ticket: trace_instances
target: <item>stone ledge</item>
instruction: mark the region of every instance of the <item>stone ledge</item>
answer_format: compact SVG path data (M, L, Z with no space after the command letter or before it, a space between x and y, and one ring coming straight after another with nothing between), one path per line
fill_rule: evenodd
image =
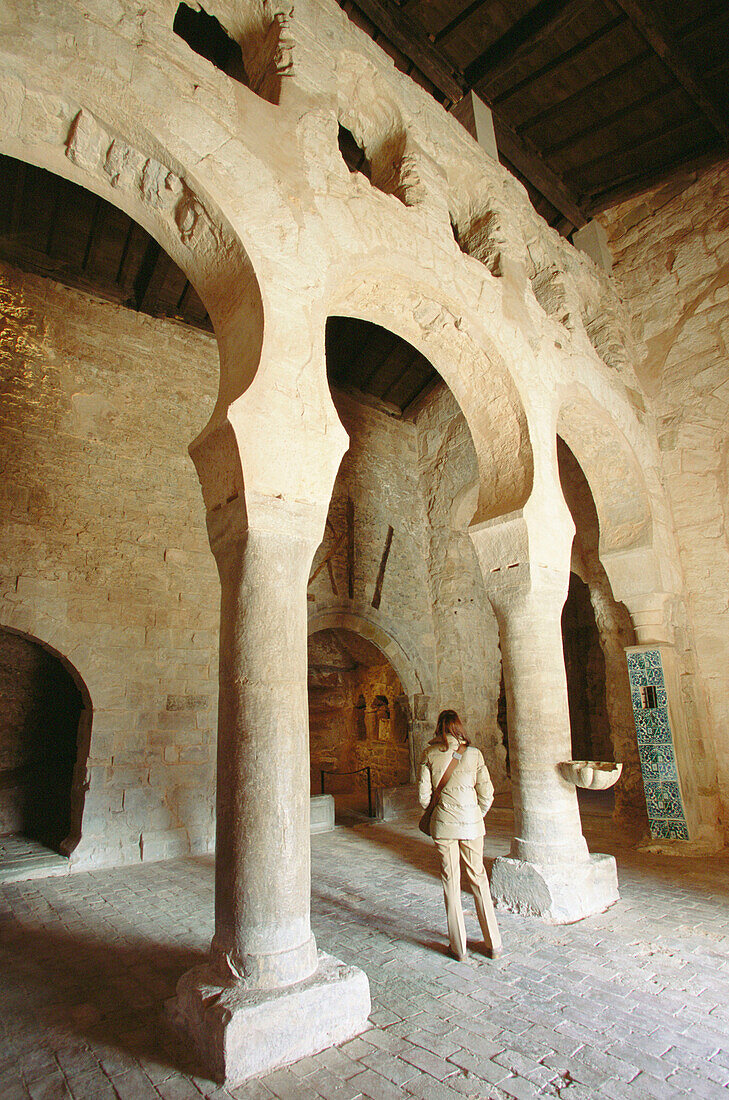
M166 1003L166 1019L175 1039L193 1050L199 1069L221 1083L236 1084L250 1077L266 1073L354 1037L366 1028L371 1005L368 979L363 971L347 965L320 951L318 969L309 979L291 986L268 990L249 990L239 983L222 985L218 974L208 965L198 966L181 977L176 996Z
M614 857L603 854L591 854L588 860L556 865L532 863L508 857L499 857L494 862L491 874L491 892L497 908L525 915L539 916L551 923L560 924L572 923L591 915L602 912L619 899L616 863Z

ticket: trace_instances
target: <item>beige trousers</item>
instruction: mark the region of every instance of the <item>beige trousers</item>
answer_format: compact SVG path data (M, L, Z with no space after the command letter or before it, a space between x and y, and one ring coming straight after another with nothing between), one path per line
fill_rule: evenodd
M465 955L467 943L465 924L461 900L460 861L462 857L473 896L479 922L486 947L498 950L502 944L491 897L488 876L483 863L483 837L470 840L434 840L441 861L441 877L443 885L449 937L451 950L457 955Z

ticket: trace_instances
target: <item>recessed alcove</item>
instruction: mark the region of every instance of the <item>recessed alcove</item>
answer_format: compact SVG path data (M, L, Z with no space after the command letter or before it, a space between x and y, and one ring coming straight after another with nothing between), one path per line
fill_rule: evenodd
M334 796L338 814L367 814L368 794L366 768L370 769L371 789L408 785L411 772L411 755L407 713L403 703L403 688L397 675L385 656L373 643L347 629L330 628L313 633L309 639L309 663L308 667L311 791L313 795L321 793L321 778L324 771L325 792Z
M59 853L68 854L78 831L82 793L77 782L79 747L90 721L90 702L86 690L64 661L35 640L11 630L0 628L0 696L4 700L0 716L0 837L24 837Z

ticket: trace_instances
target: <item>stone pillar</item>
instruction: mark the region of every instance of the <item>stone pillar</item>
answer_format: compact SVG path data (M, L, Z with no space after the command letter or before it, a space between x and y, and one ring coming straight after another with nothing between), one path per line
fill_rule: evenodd
M491 878L492 895L500 907L523 913L539 915L557 923L568 923L604 909L618 898L615 860L607 855L590 855L582 833L575 787L563 775L559 765L572 758L567 689L560 619L569 583L569 537L550 546L532 536L530 519L520 512L470 528L483 573L488 597L498 619L507 704L515 829L509 857L496 859ZM558 526L559 514L554 513L550 530Z
M568 577L551 573L536 584L503 589L489 593L498 621L507 703L512 785L514 794L515 833L511 847L511 856L522 861L553 864L586 860L588 853L582 832L575 788L561 777L558 765L572 757L568 700L561 631L561 614L567 593Z
M303 980L317 969L317 953L310 926L309 780L306 587L312 559L321 538L316 516L295 514L280 501L255 529L248 524L241 498L208 516L208 529L221 580L215 926L212 950L218 964L241 976L248 988L270 988Z
M367 975L317 950L310 926L310 813L307 674L307 583L313 556L323 534L328 501L342 448L341 435L309 432L297 421L272 428L268 420L249 414L245 442L251 454L245 491L237 439L228 424L207 432L195 455L207 508L208 531L221 582L215 926L209 961L183 975L167 1011L173 1032L196 1054L201 1072L232 1084L300 1059L361 1033L371 1010ZM268 460L265 450L275 437L281 448ZM306 463L316 472L306 484L300 479ZM253 488L256 478L267 487L264 493ZM255 449L255 433L260 432L261 447Z

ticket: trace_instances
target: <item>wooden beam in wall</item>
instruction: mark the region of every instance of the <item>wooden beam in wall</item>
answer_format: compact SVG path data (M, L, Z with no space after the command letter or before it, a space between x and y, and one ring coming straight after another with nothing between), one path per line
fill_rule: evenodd
M616 0L631 22L657 54L723 138L729 139L729 119L724 111L714 100L709 92L700 81L682 55L679 45L653 4L638 0Z
M504 34L487 48L483 53L467 66L464 72L465 80L470 88L477 88L482 81L492 81L509 69L526 54L534 50L585 7L585 0L540 0L540 2L520 19Z

